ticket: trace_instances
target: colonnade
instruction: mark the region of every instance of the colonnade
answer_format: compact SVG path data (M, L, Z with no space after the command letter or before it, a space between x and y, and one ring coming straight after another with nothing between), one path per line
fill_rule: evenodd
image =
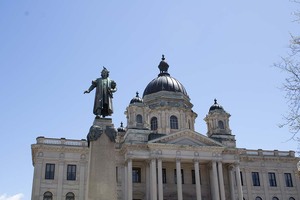
M150 200L163 200L163 190L162 159L158 158L154 158L149 161L150 168L148 173L147 171L149 181L149 187L150 191L149 196ZM214 160L209 163L211 167L211 192L213 200L225 200L225 191L223 173L223 165L221 161L214 161ZM237 164L233 164L229 166L229 178L230 192L231 200L236 200L236 192L234 186L234 169L236 173L237 193L237 200L243 200L243 197L241 181L239 165ZM125 200L132 200L133 198L132 170L132 159L128 159L124 169L125 169ZM183 200L182 182L181 175L181 159L177 158L176 161L176 170L177 192L177 200ZM198 200L202 200L201 194L200 175L200 168L198 159L194 159L193 162L194 163L196 196Z

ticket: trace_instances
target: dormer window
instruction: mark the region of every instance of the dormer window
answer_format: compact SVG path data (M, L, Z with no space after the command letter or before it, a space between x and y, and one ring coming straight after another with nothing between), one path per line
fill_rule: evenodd
M170 128L173 129L178 129L178 120L176 116L172 115L170 118Z
M156 117L152 117L151 120L151 130L157 130L158 127L157 122L157 118Z
M142 117L139 113L136 117L136 122L138 123L142 123L143 122Z

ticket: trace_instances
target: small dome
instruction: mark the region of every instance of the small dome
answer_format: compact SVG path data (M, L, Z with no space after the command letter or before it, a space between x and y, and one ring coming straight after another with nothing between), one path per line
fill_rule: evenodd
M139 103L143 103L143 99L139 97L139 93L137 91L136 93L136 97L133 98L130 102L130 104Z
M119 132L125 132L125 128L123 126L123 122L121 122L121 124L119 128L116 130Z
M164 55L162 56L162 60L160 63L158 67L160 71L160 73L157 78L153 79L147 86L144 91L143 96L151 94L162 91L178 92L188 96L188 95L184 87L179 81L169 75L168 70L169 66L165 61Z
M216 99L214 99L214 104L210 107L209 111L218 110L224 110L222 106L218 104Z

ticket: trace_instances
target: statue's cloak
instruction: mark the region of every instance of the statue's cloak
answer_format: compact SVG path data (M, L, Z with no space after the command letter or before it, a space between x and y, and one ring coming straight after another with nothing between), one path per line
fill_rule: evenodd
M96 115L108 116L112 114L113 112L112 97L112 93L110 92L112 80L109 79L111 78L101 79L103 78L99 78L92 82L93 87L96 87L96 91L94 105L93 113Z

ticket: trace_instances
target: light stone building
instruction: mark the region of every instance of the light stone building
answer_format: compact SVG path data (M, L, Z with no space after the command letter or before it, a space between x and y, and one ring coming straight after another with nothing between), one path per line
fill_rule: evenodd
M113 138L113 147L109 146L112 137L108 134L102 134L98 141L97 145L103 147L96 152L89 145L91 141L38 137L36 143L31 146L34 171L32 194L32 200L92 200L101 199L136 200L225 200L300 200L300 184L297 167L298 159L293 151L281 151L251 150L243 148L237 148L235 137L231 132L229 120L230 116L216 100L210 108L204 119L207 124L207 135L196 132L194 125L197 115L192 109L193 105L183 85L168 73L168 65L163 58L159 65L160 74L147 85L141 98L138 93L131 101L125 112L127 119L127 126L118 128ZM94 125L104 123L102 119L95 119ZM91 167L93 160L100 165L95 168ZM91 193L99 192L99 197L91 197ZM107 119L105 123L111 123ZM110 196L106 193L114 193Z

